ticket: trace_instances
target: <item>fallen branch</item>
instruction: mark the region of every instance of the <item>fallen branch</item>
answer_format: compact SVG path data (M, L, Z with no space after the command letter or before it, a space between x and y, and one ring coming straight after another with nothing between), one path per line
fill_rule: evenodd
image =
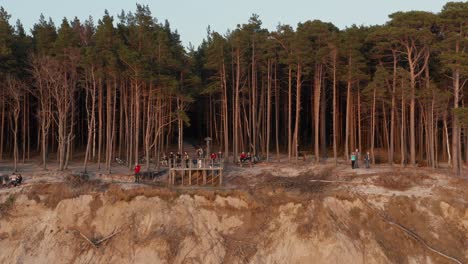
M123 231L121 228L120 230L113 232L109 235L97 241L93 241L90 239L80 231L78 230L74 230L72 231L78 232L81 237L83 238L96 249L100 246L99 245L115 236Z
M122 232L122 230L118 230L120 231L115 232L108 236L102 239L97 241L96 243L95 241L96 246L97 246L106 241L110 239L116 235Z
M74 230L79 233L79 235L85 239L85 240L95 248L97 249L97 247L95 243L94 243L88 238L80 231L78 230Z
M366 184L368 183L360 182L346 181L342 181L326 180L310 180L310 182L315 182L332 183L337 183L354 184Z
M389 224L395 226L409 236L418 242L431 251L441 256L454 262L459 264L463 264L461 261L442 252L438 250L427 244L423 238L418 235L418 234L402 225L390 219L387 216L380 212L380 210L376 209L371 205L360 195L356 193L354 193L363 204L367 206L370 210L375 212L380 218Z

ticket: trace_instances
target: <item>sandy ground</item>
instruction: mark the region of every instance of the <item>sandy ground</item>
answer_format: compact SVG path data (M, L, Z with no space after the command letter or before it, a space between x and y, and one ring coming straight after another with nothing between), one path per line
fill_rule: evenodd
M330 161L320 164L304 161L290 164L283 162L260 163L250 167L241 167L228 163L225 168L225 183L222 187L212 186L187 186L167 187L165 177L135 185L130 168L114 164L111 176L92 163L89 168L90 180L82 181L69 176L82 171L82 163L71 163L68 171L58 173L52 165L45 171L34 162L19 165L26 182L20 188L0 188L0 263L468 263L468 176L457 178L450 176L449 168L433 169L382 165L352 170L343 160L337 165ZM0 162L0 174L11 172L11 165Z

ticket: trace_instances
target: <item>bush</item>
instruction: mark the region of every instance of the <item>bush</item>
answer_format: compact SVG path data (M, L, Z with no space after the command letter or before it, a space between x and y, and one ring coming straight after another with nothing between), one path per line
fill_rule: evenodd
M7 214L10 209L13 208L15 200L15 196L13 195L9 195L5 202L0 204L0 216Z

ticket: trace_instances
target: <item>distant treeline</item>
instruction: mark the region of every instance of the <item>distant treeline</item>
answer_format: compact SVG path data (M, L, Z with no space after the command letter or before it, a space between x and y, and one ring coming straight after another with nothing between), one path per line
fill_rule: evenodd
M147 6L137 5L136 12L123 13L115 18L107 13L95 23L91 17L85 21L64 19L59 27L42 16L28 35L19 21L14 26L10 24L10 15L1 7L0 15L0 159L14 158L16 168L18 162L39 154L44 167L50 162L58 162L60 170L66 169L71 159L83 160L85 169L90 161L109 170L116 157L125 161L128 166L143 161L147 169L158 166L161 154L176 143L182 152L184 137L198 140L208 136L212 138L217 149L236 159L240 151L249 151L268 159L278 159L281 153L286 153L292 162L304 153L313 154L314 160L348 158L352 150L369 151L373 161L413 165L423 163L436 168L441 161L449 163L456 174L460 174L463 161L468 163L468 99L466 95L468 76L468 2L449 2L437 14L419 11L393 13L386 25L366 27L354 25L341 31L332 24L316 20L299 23L295 29L288 25L280 25L273 33L265 29L257 15L223 35L208 29L207 37L199 47L183 48L177 31L172 30L168 22L160 23L153 17Z

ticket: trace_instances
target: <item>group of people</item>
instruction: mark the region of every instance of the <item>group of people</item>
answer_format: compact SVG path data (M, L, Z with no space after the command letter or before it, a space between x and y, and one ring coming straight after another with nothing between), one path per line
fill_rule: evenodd
M162 165L167 166L173 167L177 166L180 167L183 161L185 162L186 166L188 166L190 161L190 157L187 152L184 152L184 153L183 157L180 152L177 152L175 155L173 152L169 152L171 153L167 156L166 154L163 154L162 161Z
M15 187L20 185L21 184L23 179L21 174L18 174L14 172L9 176L0 176L0 182L1 186L10 187Z
M239 157L239 160L241 163L250 162L252 161L252 156L250 152L245 153L247 152L242 151Z
M351 163L352 169L360 168L359 167L360 154L359 149L357 149L355 151L351 153ZM370 167L370 155L368 151L364 156L365 167L368 168Z
M169 155L163 154L162 161L162 165L167 166L172 168L175 167L180 167L185 166L186 168L190 167L191 160L195 166L202 167L203 161L206 157L202 148L197 148L196 153L197 159L191 159L190 155L185 151L183 157L179 151L175 154L171 151ZM222 152L221 151L217 153L214 152L210 154L210 158L211 164L213 164L223 158Z

